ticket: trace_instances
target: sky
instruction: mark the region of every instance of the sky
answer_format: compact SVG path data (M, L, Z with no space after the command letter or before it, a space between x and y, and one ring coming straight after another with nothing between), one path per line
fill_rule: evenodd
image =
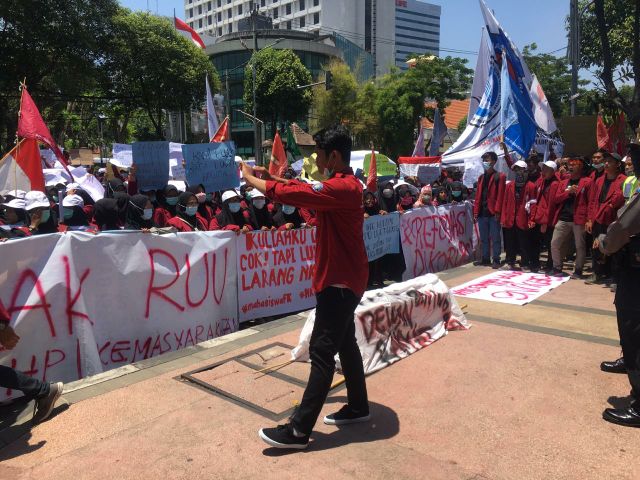
M486 0L488 5L494 12L499 22L520 50L526 45L535 42L538 46L538 53L545 53L556 51L554 55L565 55L568 42L565 27L565 19L569 12L570 0L538 0L531 2L524 0ZM478 0L432 0L428 2L442 6L441 29L441 48L478 52L483 21ZM174 8L178 17L184 18L184 0L119 0L122 5L134 10L146 10L166 16L173 16ZM477 56L470 54L456 54L444 51L440 54L468 58L470 68L475 68Z

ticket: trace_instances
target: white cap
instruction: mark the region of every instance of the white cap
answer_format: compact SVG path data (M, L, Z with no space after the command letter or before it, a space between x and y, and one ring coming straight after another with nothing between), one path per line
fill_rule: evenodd
M406 186L413 194L417 194L419 191L416 187L411 184L408 183L401 179L397 181L393 187L395 191L396 190L402 186Z
M74 195L69 195L65 196L62 202L63 207L73 207L77 206L82 208L83 206L84 208L84 202L82 198L78 195L72 194Z
M80 190L82 189L80 185L77 183L69 183L66 187L66 189L67 191L72 190Z
M511 168L513 169L516 167L518 167L526 169L527 167L527 166L526 162L522 160L518 160L513 164Z
M222 201L224 202L232 198L241 196L234 190L226 190L222 195Z
M25 196L25 210L29 211L36 208L50 208L50 203L48 198L43 192L37 191L29 191Z
M542 164L543 165L550 168L554 170L554 172L557 171L557 166L556 162L552 161L553 160L548 160L544 162L541 162Z
M265 198L265 195L255 188L249 192L249 196L250 195L252 199L259 198Z
M25 207L25 199L15 198L11 200L11 201L3 203L2 205L9 208L18 209L24 209Z
M20 190L9 190L11 191L6 191L3 196L10 196L21 199L25 199L24 198L26 194L26 191Z
M98 173L106 173L106 168L99 168L98 171Z

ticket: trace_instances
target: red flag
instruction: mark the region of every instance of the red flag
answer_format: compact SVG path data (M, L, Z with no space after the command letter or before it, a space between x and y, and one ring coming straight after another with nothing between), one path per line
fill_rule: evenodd
M38 143L36 139L29 139L23 138L0 162L0 190L34 190L45 191L45 183Z
M601 115L598 115L597 124L597 140L598 148L603 148L609 151L613 150L612 149L612 144L609 132L609 130L606 126Z
M28 92L26 86L23 86L22 91L17 133L19 137L35 139L47 145L54 153L69 175L73 178L67 167L66 161L62 153L42 118L38 109Z
M377 191L377 164L374 150L372 150L370 160L369 169L366 186L367 190L374 193Z
M195 30L192 29L188 24L176 17L174 17L174 25L177 31L188 39L193 42L195 46L204 49L205 45L202 39Z
M626 125L624 113L621 112L616 121L609 127L608 132L611 147L610 151L616 153L616 151L619 155L624 156L625 155L626 147L625 129Z
M272 151L269 168L269 173L275 176L282 177L286 172L288 167L288 163L286 153L282 142L280 136L277 131L273 141Z
M230 141L229 122L229 117L227 116L224 120L219 126L217 131L211 139L210 143L226 142Z

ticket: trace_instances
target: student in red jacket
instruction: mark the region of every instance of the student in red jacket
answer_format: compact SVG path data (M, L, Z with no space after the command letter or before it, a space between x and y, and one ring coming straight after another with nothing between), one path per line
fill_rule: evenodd
M534 243L533 233L530 229L530 211L535 202L536 192L534 183L528 180L527 164L520 160L513 164L512 169L515 174L515 181L507 182L504 191L500 220L505 245L506 261L505 269L516 270L516 253L520 252L521 259L520 264L523 270L538 271L539 265L530 263L533 241Z
M594 183L590 196L588 219L585 226L586 231L595 239L601 234L606 234L608 226L616 220L616 213L625 203L622 186L627 177L621 171L622 160L618 155L605 152L604 157L604 172ZM593 274L586 284L596 284L611 283L611 257L603 255L598 248L592 248Z
M550 212L550 203L557 188L560 180L556 162L549 160L541 164L541 176L536 183L536 202L532 217L533 223L535 224L534 231L538 241L535 244L536 250L532 252L534 263L539 263L540 253L544 247L548 253L545 269L546 272L551 272L553 268L553 264L550 249L550 245L553 234L554 227L549 216Z
M227 230L245 233L254 230L254 226L251 224L249 212L243 211L241 206L242 200L239 194L234 190L227 190L222 195L222 208L220 213L213 218L208 228L213 231L220 230Z
M611 154L605 149L600 148L594 153L591 158L593 171L588 175L594 183L600 178L604 175L605 169L605 159Z
M482 157L483 164L485 172L478 180L475 197L474 210L474 218L477 220L482 248L482 256L481 265L488 265L492 263L494 269L499 268L501 251L500 213L506 180L506 175L497 172L495 168L498 158L495 152L486 152Z
M176 208L176 215L167 221L167 226L173 226L180 232L207 231L208 227L197 216L199 203L196 195L190 192L184 192L178 197L179 199Z
M551 244L554 276L563 276L562 270L564 254L562 247L569 238L573 236L576 252L575 268L571 278L582 278L582 274L586 256L585 225L588 215L588 210L592 181L589 177L583 175L585 161L581 158L574 158L569 161L569 177L560 181L551 201L551 205L549 217L554 225L554 231Z
M177 188L173 185L168 184L164 189L164 190L157 195L158 206L155 208L153 218L154 224L159 227L163 227L167 226L169 220L176 215L176 206L179 200L179 193Z

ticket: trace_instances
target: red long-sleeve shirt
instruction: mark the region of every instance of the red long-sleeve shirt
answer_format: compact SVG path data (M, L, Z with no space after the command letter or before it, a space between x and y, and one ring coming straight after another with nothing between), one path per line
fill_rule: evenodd
M364 210L362 204L363 187L349 168L320 184L312 185L292 180L288 184L266 181L266 194L271 200L284 204L315 210L318 223L316 241L316 262L313 287L317 294L329 286L345 286L360 296L365 292L368 276L368 260L363 239Z

